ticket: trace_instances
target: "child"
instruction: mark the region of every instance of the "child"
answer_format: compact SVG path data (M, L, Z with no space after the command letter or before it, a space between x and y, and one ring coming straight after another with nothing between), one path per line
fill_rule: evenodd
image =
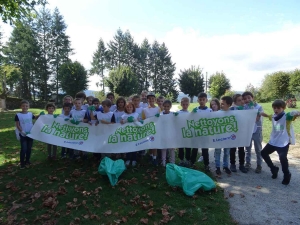
M199 93L198 95L198 99L199 107L194 108L193 111L195 113L208 112L212 112L212 109L211 109L206 106L207 101L207 94L205 93ZM209 163L209 157L208 148L201 148L202 152L203 160L205 168L205 172L210 172Z
M64 103L63 106L62 110L64 113L59 115L59 117L64 118L62 119L69 120L70 118L70 114L71 116L70 112L72 107L72 104L70 103ZM68 148L62 147L61 150L61 157L62 159L66 158L66 153L72 154L71 153L71 152ZM71 158L71 155L70 156Z
M231 106L233 101L231 97L229 96L224 96L221 98L221 102L220 105L221 111L229 111L230 106ZM224 151L223 160L223 169L227 174L231 174L231 170L228 167L228 162L230 150L230 148L224 148L223 151ZM221 149L215 149L215 152L214 157L215 155L216 173L217 175L221 175L220 165ZM218 100L213 100L216 101Z
M51 160L56 160L57 145L56 147L56 145L48 144L47 143L48 159L48 160L53 159ZM53 116L53 114L56 108L54 104L50 103L48 103L45 108L48 113L48 116Z
M83 110L82 107L82 98L76 98L74 101L74 106L75 108L71 110L70 115L71 120L70 120L72 124L77 124L84 121L86 110ZM73 158L76 159L80 158L79 154L79 150L74 150L74 153Z
M262 160L261 153L260 153L262 149L262 120L260 114L259 114L258 115L255 124L251 140L249 147L246 147L246 169L250 169L251 167L251 154L252 142L253 140L257 159L257 166L255 170L256 173L261 173L262 167L261 168ZM262 113L263 111L262 107L258 104L257 103L253 103L254 97L253 99L253 94L247 91L242 94L242 96L245 104L244 107L245 110L252 109L257 109L259 113Z
M75 99L80 99L81 101L81 109L86 111L88 107L88 105L84 104L84 102L86 99L86 94L83 92L79 92L75 95ZM75 107L74 107L71 109L75 109Z
M140 96L136 95L135 94L132 98L132 103L133 103L135 108L135 112L138 113L139 116L138 117L139 120L143 119L142 118L142 113L143 109L144 108L140 107Z
M126 104L125 109L125 113L122 115L121 120L121 124L124 124L128 122L134 122L138 120L138 113L135 112L135 107L133 103L131 102L130 102ZM137 163L136 159L137 157L137 152L128 152L130 153L126 153L126 160L125 165L128 166L130 165L130 162L132 162L132 167L135 167Z
M273 179L277 179L279 168L274 165L269 155L276 151L279 156L280 161L284 175L283 179L282 184L287 185L290 183L291 175L289 168L287 156L290 144L295 144L295 138L291 122L295 120L299 115L300 117L300 112L295 111L287 113L284 112L286 105L285 101L280 100L276 100L272 103L272 107L274 112L274 116L269 116L261 111L260 115L267 117L272 121L272 130L269 143L267 144L261 152L262 157L269 167L271 171Z
M107 99L103 101L102 102L101 104L103 109L103 113L99 111L91 112L91 119L93 120L97 120L96 124L95 122L96 127L99 123L106 124L110 124L115 123L115 118L114 113L110 111L111 103L112 102L108 99Z
M230 110L242 110L244 104L243 99L241 94L235 94L233 97L233 104L231 108L230 106ZM244 147L238 147L239 166L239 170L244 173L247 173L248 171L245 167L244 165L245 161L245 152ZM230 151L230 161L231 165L230 166L230 170L233 172L237 172L236 165L235 166L236 160L236 148L231 148Z
M163 105L164 101L164 97L163 96L159 96L156 100L156 102L158 106L159 107L161 112L164 110L164 106Z
M110 111L113 112L117 109L117 107L114 103L115 97L113 93L111 92L107 94L106 97L108 99L112 102L111 103Z
M147 95L148 106L147 107L143 109L142 116L143 121L144 119L149 118L155 116L159 117L160 110L159 107L155 106L155 94L151 92L150 91ZM150 149L149 151L150 157L152 164L156 166L157 164L156 155L157 157L157 149Z
M97 98L93 98L92 103L91 107L90 105L87 111L86 112L85 117L84 119L89 123L93 123L93 121L91 119L90 113L91 111L96 112L101 111L99 112L103 112L102 106L101 108L100 105L100 100ZM94 122L96 122L95 120Z
M87 107L92 106L93 105L92 101L93 103L94 96L88 96L86 99L87 103Z
M193 165L196 161L198 150L197 148L179 148L178 157L180 160L180 161L179 165L182 166L189 167ZM184 96L181 100L181 105L182 109L177 112L179 113L189 113L188 108L190 103L189 98L185 97ZM184 151L185 149L185 153L184 155ZM192 156L191 154L192 151ZM184 159L185 157L185 161Z
M148 107L147 98L147 96L148 92L144 90L144 91L141 92L141 98L140 107L143 108L144 108Z
M18 135L20 139L21 148L20 153L20 169L24 169L26 165L31 165L30 159L33 142L33 139L30 138L26 136L30 131L33 126L33 121L31 120L35 119L35 116L30 112L28 112L29 106L29 102L25 100L22 100L20 106L22 111L21 112L16 114L15 117L16 130Z
M116 123L120 123L122 118L123 113L124 115L124 111L126 103L126 102L125 98L121 97L119 97L116 102L117 109L114 111L113 111L115 118Z
M170 157L169 162L174 164L175 162L175 150L172 148L168 148L170 149L163 149L161 150L162 166L165 167L166 165L166 158L167 150L169 151L169 155ZM160 114L163 115L168 115L170 114L170 110L172 106L172 105L171 101L167 100L166 99L163 103L163 109L164 109L162 113Z
M71 110L72 108L73 98L69 95L65 95L67 96L64 96L63 100L63 104L67 103L70 104L71 104ZM64 110L62 107L62 113L60 114L64 114Z

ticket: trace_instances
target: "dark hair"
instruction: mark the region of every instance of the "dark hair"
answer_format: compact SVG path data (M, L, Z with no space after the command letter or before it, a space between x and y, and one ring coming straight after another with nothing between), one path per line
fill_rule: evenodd
M116 106L118 110L118 105L120 101L123 101L124 103L124 108L126 104L126 101L124 97L119 97L116 102Z
M134 95L132 98L132 100L136 99L140 99L141 98L140 95Z
M26 100L22 100L20 103L20 105L27 104L29 105L29 102Z
M72 104L70 103L64 103L63 106L63 108L68 107L71 109L72 108Z
M244 97L250 95L253 99L253 94L251 92L247 91L245 91L242 95L243 99Z
M227 104L231 106L233 102L233 101L232 97L228 96L224 96L220 99L226 102L226 104Z
M275 100L272 104L272 108L281 108L285 109L286 107L286 103L282 100L276 99L278 100Z
M157 99L166 99L162 96L158 96L160 97L157 97Z
M170 104L168 105L172 106L172 102L169 100L165 100L163 103L163 107L165 104Z
M110 95L111 96L115 97L114 93L110 92L108 93L107 93L106 97L107 99Z
M198 94L198 98L207 98L207 94L203 92L202 92Z
M86 94L83 92L78 92L75 96L75 98L86 99Z
M48 108L53 107L55 109L56 109L55 105L52 103L47 103L45 107L46 110L48 110Z
M111 107L112 103L109 99L105 99L107 100L102 101L101 105L104 106L106 106Z
M133 108L132 113L134 113L136 111L135 108L134 104L131 102L127 102L129 103L126 103L124 111L126 112L124 113L129 113L127 110L127 106L131 105Z
M212 101L214 101L218 107L219 111L220 109L220 103L218 99L217 98L213 98L210 102L210 108L212 108L212 104L211 106Z
M97 98L95 98L92 100L92 104L97 103L95 102L99 102L101 101Z
M241 94L234 94L233 97L233 102L236 102L238 100L236 99L242 96Z

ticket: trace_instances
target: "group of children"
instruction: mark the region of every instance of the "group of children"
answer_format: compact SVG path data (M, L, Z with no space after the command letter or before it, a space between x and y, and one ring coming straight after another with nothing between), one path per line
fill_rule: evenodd
M235 110L240 110L257 109L258 111L251 140L248 146L244 147L240 146L236 148L224 148L222 168L225 173L237 172L236 161L236 151L238 148L239 166L239 170L244 173L247 173L251 167L251 150L253 141L256 154L256 173L261 173L262 167L262 157L270 168L273 179L277 178L279 168L274 165L268 155L276 151L279 155L284 177L282 184L289 184L291 177L291 173L289 172L287 156L289 144L292 143L293 135L291 123L300 114L299 112L285 113L285 102L277 99L272 105L274 111L274 115L268 115L264 113L262 108L259 104L255 103L251 92L245 92L242 94L236 94L232 97L228 96L224 96L219 100L214 98L210 102L210 107L207 106L208 99L206 93L199 93L198 98L199 106L193 109L190 113L198 113ZM122 97L117 98L115 105L115 97L113 93L108 93L105 100L101 102L98 98L91 96L86 97L83 91L76 94L75 99L68 95L64 97L62 112L60 115L54 114L56 108L54 103L48 103L45 108L48 114L41 113L37 117L28 111L29 107L28 101L24 100L21 103L21 112L17 113L15 117L17 136L20 140L21 145L20 158L20 168L23 169L30 164L30 157L33 140L26 136L30 131L33 125L33 119L37 119L41 115L59 117L74 124L78 124L82 122L97 126L100 123L106 124L117 123L123 124L138 121L142 122L147 118L167 115L171 113L172 103L161 96L157 98L154 93L143 91L140 96L136 94L127 100ZM175 149L149 149L148 151L150 160L153 165L159 165L166 166L168 154L170 163L175 163ZM178 148L179 166L193 167L196 161L198 150L197 148ZM270 141L262 150L262 116L267 117L272 120L273 126ZM61 152L61 158L66 158L68 153L70 158L75 159L81 158L86 159L88 153L62 147ZM124 154L125 162L126 166L132 165L134 168L137 164L137 154L144 155L145 151L131 152ZM222 149L215 149L214 153L216 169L216 174L221 176L221 153ZM188 109L190 104L189 98L183 97L180 103L182 109L174 113L177 117L182 113L189 113ZM209 148L201 148L202 157L206 172L210 172L209 161ZM48 144L48 159L56 159L57 146ZM106 154L94 153L94 156L99 159L104 156L112 156Z

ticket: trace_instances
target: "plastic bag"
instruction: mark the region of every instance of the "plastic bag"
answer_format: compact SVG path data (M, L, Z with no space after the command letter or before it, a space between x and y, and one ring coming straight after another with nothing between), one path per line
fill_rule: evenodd
M196 191L201 188L206 191L208 191L214 188L216 188L216 186L213 180L205 174L199 171L183 167L177 166L178 165L168 163L166 166L166 177L167 181L170 186L175 186L183 188L184 193L189 196L193 196Z
M115 186L118 181L118 177L122 174L125 169L126 169L124 161L121 159L114 161L111 159L107 157L106 157L102 159L98 168L98 172L102 175L107 175L109 179L112 186Z
M20 135L19 137L20 133L19 131L16 127L15 131L16 137L19 142L20 139Z

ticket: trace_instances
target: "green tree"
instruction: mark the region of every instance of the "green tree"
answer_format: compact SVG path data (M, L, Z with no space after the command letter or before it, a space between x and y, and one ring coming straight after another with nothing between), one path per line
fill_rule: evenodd
M272 78L271 74L266 74L259 89L259 98L260 102L265 102L269 101L273 99L275 99L275 93L273 91L272 82Z
M58 98L59 89L61 88L60 81L59 69L62 64L69 61L69 57L72 52L71 43L69 39L69 37L66 33L67 26L65 23L63 16L62 16L57 8L56 7L52 16L51 34L50 45L51 46L49 59L50 57L50 62L51 70L53 75L53 79L52 81L54 85L57 98Z
M113 38L113 40L108 43L108 46L107 61L110 69L118 68L122 65L124 65L125 54L125 50L124 35L123 31L119 28L117 31L117 32Z
M285 99L289 92L289 88L290 78L291 76L289 72L279 71L277 72L276 72L271 75L272 77L272 88L275 96L274 97L278 98Z
M203 69L199 67L191 66L191 68L182 70L180 70L178 82L179 82L179 87L182 92L190 97L191 101L192 103L193 101L194 96L195 96L199 95L197 94L204 91L204 81L203 72L202 74Z
M82 91L87 89L88 85L88 75L83 65L76 61L74 62L67 62L61 65L59 69L59 72L61 80L61 87L64 92L72 96L76 96L75 95L78 91Z
M142 43L139 50L139 56L138 60L139 68L139 76L137 76L139 86L138 93L139 93L144 90L148 90L150 85L151 78L150 65L151 67L149 55L151 50L151 46L146 38L145 38Z
M122 66L120 67L110 71L109 76L105 81L106 81L106 85L109 87L110 91L114 92L121 96L129 96L135 93L137 93L138 85L136 76L132 71L130 67Z
M106 70L107 66L106 61L107 55L107 51L105 45L105 44L102 38L100 38L96 52L94 52L93 57L93 59L91 63L92 67L90 70L90 74L93 75L95 74L100 76L101 80L100 87L101 85L102 89L103 93L105 90L105 82L104 71Z
M221 72L217 72L211 76L209 80L209 93L213 96L211 97L219 98L228 90L231 88L230 80L226 77L225 73Z
M9 91L12 92L17 90L19 82L22 77L22 73L21 73L20 69L13 65L3 65L1 69L5 77L2 81L6 80L5 81L6 85L9 86Z
M291 74L291 76L289 82L289 90L292 94L297 95L299 95L300 91L300 71L299 69L295 69Z
M19 0L15 1L9 0L2 0L1 2L0 9L0 13L2 20L5 24L8 20L11 24L15 21L24 17L32 16L32 10L33 12L35 6L42 4L46 4L46 1L42 0Z

